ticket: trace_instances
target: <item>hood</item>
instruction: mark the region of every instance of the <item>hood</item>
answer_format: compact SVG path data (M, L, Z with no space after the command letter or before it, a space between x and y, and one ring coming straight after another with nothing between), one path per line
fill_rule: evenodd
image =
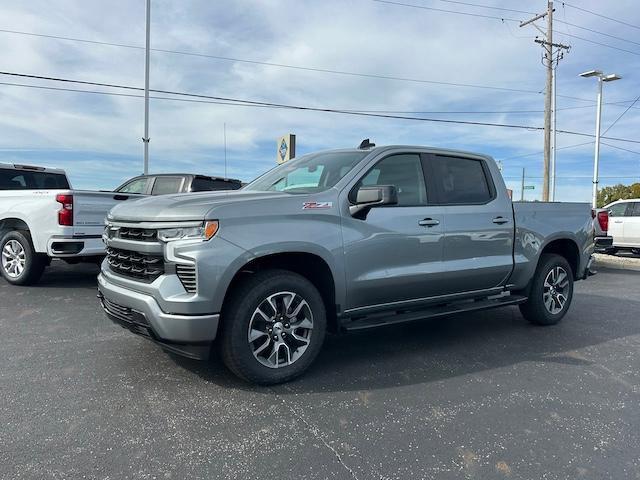
M291 195L280 192L260 192L236 190L230 191L187 193L166 195L146 197L138 200L127 200L114 207L110 212L108 218L113 220L138 222L145 221L178 221L205 220L209 211L216 207L240 202L259 201L287 197Z

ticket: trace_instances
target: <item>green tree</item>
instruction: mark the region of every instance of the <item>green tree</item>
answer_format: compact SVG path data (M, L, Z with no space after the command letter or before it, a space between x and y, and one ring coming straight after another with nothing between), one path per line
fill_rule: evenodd
M623 199L640 198L640 183L635 183L631 185L624 185L620 184L603 188L598 192L597 201L598 207L602 207L616 200Z

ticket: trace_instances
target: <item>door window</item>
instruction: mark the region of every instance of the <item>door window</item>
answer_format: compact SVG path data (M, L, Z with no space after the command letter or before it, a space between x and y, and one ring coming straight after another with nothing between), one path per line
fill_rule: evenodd
M483 204L489 202L494 197L492 185L488 181L483 160L435 155L431 158L434 180L438 188L438 204Z
M612 217L621 217L625 216L625 211L626 213L628 203L619 203L612 205L609 209L609 216Z
M627 214L634 217L640 217L640 202L635 202L629 210L630 210L630 213Z
M148 181L148 178L139 178L133 180L121 187L115 191L121 193L142 194L146 193Z
M151 195L161 195L165 194L180 193L183 179L180 177L156 177L152 190Z
M379 162L365 175L351 192L350 199L353 202L359 188L363 186L373 186L392 185L396 187L398 195L398 201L397 206L418 206L426 204L426 189L421 160L419 154L401 154L388 156Z

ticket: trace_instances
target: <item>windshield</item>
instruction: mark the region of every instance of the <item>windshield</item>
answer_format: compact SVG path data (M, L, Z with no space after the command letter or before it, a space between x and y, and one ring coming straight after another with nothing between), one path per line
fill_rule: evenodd
M294 159L273 169L246 186L244 190L255 191L281 191L294 194L313 193L324 191L332 187L363 158L370 152L365 151L330 152L311 154Z

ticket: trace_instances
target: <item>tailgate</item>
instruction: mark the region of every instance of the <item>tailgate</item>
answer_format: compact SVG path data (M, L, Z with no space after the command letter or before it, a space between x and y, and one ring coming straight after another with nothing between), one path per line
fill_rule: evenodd
M144 196L140 195L130 195L111 192L73 191L74 235L101 235L105 224L105 217L112 207L124 201L134 201Z

